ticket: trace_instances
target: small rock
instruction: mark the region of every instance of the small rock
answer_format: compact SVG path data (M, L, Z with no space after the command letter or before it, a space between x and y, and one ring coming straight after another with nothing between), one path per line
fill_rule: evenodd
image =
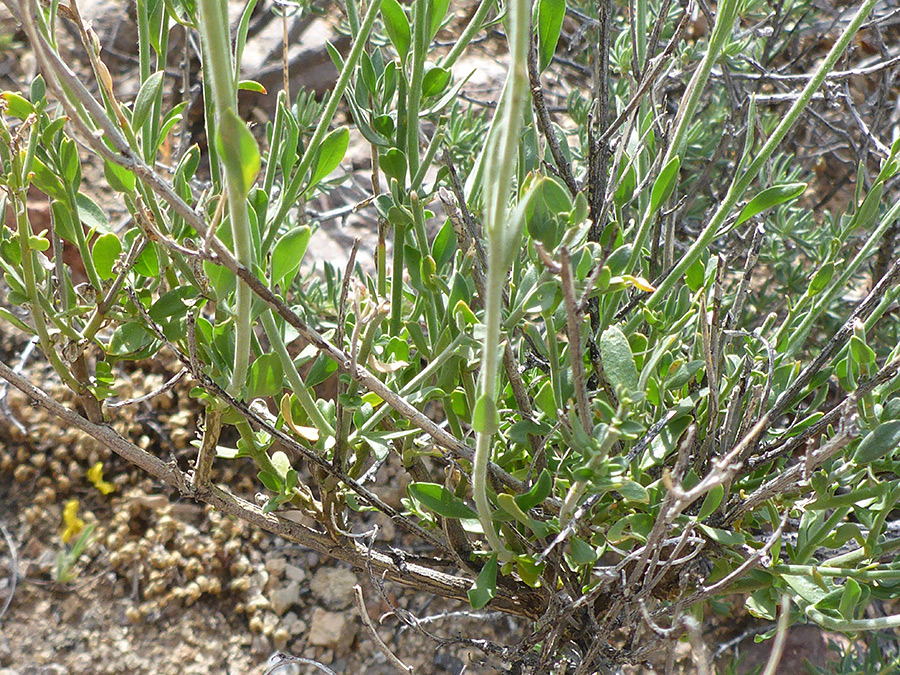
M355 575L349 570L342 568L322 568L317 570L310 582L310 591L329 609L346 609L353 601L353 588L357 581Z
M271 606L271 601L261 594L258 594L245 603L245 611L249 614L253 614L258 611L266 609Z
M293 636L301 636L306 634L308 630L308 625L303 619L297 619L289 624L285 622L285 626L289 632Z
M280 617L299 600L299 584L295 581L291 581L286 585L269 592L269 599L273 609Z
M290 634L283 628L279 628L274 631L272 638L273 644L276 650L284 650L287 644Z
M305 569L288 563L285 565L284 574L287 579L301 583L306 580L307 574Z
M331 612L316 607L313 612L309 634L309 644L333 649L338 656L348 653L355 637L356 625L349 616L343 613Z
M270 575L270 579L279 577L285 570L287 563L286 559L283 557L276 557L266 560L265 567Z

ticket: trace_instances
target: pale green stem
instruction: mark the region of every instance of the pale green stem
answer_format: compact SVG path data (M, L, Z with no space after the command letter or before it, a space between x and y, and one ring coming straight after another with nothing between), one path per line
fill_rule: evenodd
M29 238L32 231L28 218L23 194L15 208L22 263L22 276L28 297L33 322L42 350L60 377L70 389L80 394L83 390L82 386L63 362L55 345L53 344L47 328L35 277L35 253L29 245Z
M334 429L324 417L310 394L308 388L304 382L288 352L270 309L262 313L262 322L271 346L280 359L283 371L286 375L294 393L303 409L322 437L329 437L334 435Z
M203 48L205 74L211 84L217 129L221 129L223 116L230 113L236 115L236 91L230 44L230 38L225 3L220 0L201 0L198 4L200 19L199 26ZM246 191L239 167L233 162L224 162L225 183L227 187L228 202L235 256L238 262L248 269L252 269L254 260ZM235 318L235 349L232 376L227 393L237 397L246 382L250 356L252 326L251 305L252 295L248 285L239 280L236 287ZM225 148L232 139L223 139ZM209 138L211 146L216 141Z
M530 36L529 3L525 0L511 0L508 5L508 34L510 54L510 67L501 104L493 121L484 153L485 174L492 178L485 185L485 229L487 237L487 263L484 319L485 331L482 346L482 364L479 381L479 394L473 421L476 432L476 446L472 473L473 497L486 540L501 560L508 560L511 555L497 533L492 518L492 510L487 494L487 471L490 458L493 436L499 422L497 408L498 375L500 360L501 326L503 304L501 291L506 287L508 270L515 251L507 250L518 242L518 235L509 231L511 227L521 227L521 223L510 224L507 204L515 168L518 144L528 92L527 59Z
M723 201L705 229L701 232L694 243L652 294L643 302L649 310L660 305L689 268L709 246L716 237L731 212L758 174L763 164L771 157L775 150L799 118L814 94L820 87L879 0L865 0L845 30L840 36L817 70L756 157L740 177L736 177ZM635 313L626 325L626 334L635 330L642 318L641 313Z
M419 112L424 72L425 57L427 52L430 27L427 22L428 11L430 0L420 0L413 5L414 32L413 37L413 49L407 110L406 149L410 183L416 175L419 167Z
M440 66L448 69L457 61L484 23L488 13L496 5L496 0L482 0L482 1L469 23L457 39L452 49L440 62Z

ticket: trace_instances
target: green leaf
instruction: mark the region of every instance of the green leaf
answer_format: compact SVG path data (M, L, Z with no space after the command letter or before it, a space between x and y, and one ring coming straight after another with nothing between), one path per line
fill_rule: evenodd
M261 471L256 475L261 483L272 492L281 493L281 482L278 476L267 471Z
M894 420L879 425L860 442L853 459L856 464L861 465L869 464L896 450L900 442L900 420Z
M476 513L459 498L441 485L433 483L416 482L408 484L407 489L409 496L419 502L427 508L441 516L453 519L470 519L478 517Z
M595 562L598 556L596 550L588 543L577 537L572 537L569 541L569 545L570 551L567 557L572 564L576 565L581 565Z
M556 49L566 11L566 0L540 0L538 12L537 26L538 40L539 72L543 72L551 62Z
M706 495L697 516L697 521L702 521L712 514L718 507L721 503L724 496L724 485L715 485Z
M280 395L283 389L283 373L280 359L276 354L271 353L261 355L251 364L248 374L248 399Z
M746 543L746 537L742 534L701 524L699 528L715 542L728 546L739 546Z
M630 345L624 333L617 326L610 326L601 335L599 345L603 369L607 379L614 389L619 389L627 396L634 398L639 395L639 376Z
M41 191L53 198L64 202L67 198L67 193L62 183L53 171L50 170L38 157L34 157L32 163L31 172L31 183Z
M307 189L311 189L339 166L345 155L349 142L349 130L345 125L329 133L322 142L315 163L309 185Z
M151 347L155 342L154 338L139 322L128 322L115 329L107 348L107 354L119 359L134 359L150 355Z
M392 148L379 156L379 166L388 178L395 178L401 185L404 181L407 170L407 161L405 153L396 148Z
M558 413L555 402L552 386L550 382L546 381L535 396L534 401L535 405L552 420L556 420Z
M515 443L524 444L528 443L528 436L532 435L536 437L541 437L546 434L551 430L551 426L529 419L525 419L513 424L509 429L508 434L508 438Z
M134 103L132 118L132 128L138 128L142 127L148 116L152 108L153 104L161 90L165 73L164 71L158 71L150 75L142 84Z
M450 0L432 0L432 12L429 35L429 41L433 40L441 25L448 11Z
M113 269L115 263L122 251L121 243L118 237L112 233L105 233L96 239L92 248L92 257L95 268L101 279L106 280L110 279L114 276Z
M6 114L17 119L24 120L34 112L34 106L25 98L19 94L11 91L5 91L0 94L0 98L4 99L7 103Z
M219 154L228 173L234 179L238 181L238 187L242 198L247 196L260 170L261 164L258 146L255 139L244 121L238 117L234 110L229 108L221 115L216 135L216 143Z
M792 200L802 195L807 187L807 183L789 183L771 187L762 191L752 199L742 210L735 224L737 226L765 210Z
M616 205L621 208L630 201L637 185L636 175L636 171L633 164L627 164L627 172L623 167L628 161L627 154L622 161L624 174L620 178L618 185L613 196L613 200Z
M184 302L184 300L196 297L198 292L194 287L186 285L176 288L164 294L152 304L148 311L149 316L156 322L163 322L171 318L185 315L188 309Z
M643 486L636 482L627 480L616 486L614 488L621 496L627 500L645 504L649 504L650 500L649 492Z
M89 230L100 233L111 233L112 229L105 213L89 196L79 192L76 196L76 201L80 220Z
M541 575L545 567L545 563L536 564L527 556L516 556L516 569L523 582L533 588L540 587Z
M0 318L12 324L19 330L28 334L34 334L34 329L30 327L15 315L7 309L0 307Z
M851 356L856 363L863 365L874 364L876 357L875 353L858 335L852 335L850 339L849 348Z
M323 354L319 354L317 358L306 377L305 380L308 387L313 387L325 381L334 373L338 370L338 364L333 360Z
M77 192L81 181L81 163L76 144L71 138L65 138L60 145L59 158L59 166L62 173L61 177Z
M309 226L303 225L287 232L278 240L273 248L271 260L272 281L281 287L284 292L291 284L300 267L311 237L311 230Z
M260 83L256 81L252 80L241 80L238 84L238 90L249 91L265 95L267 91L264 86Z
M411 41L411 34L409 21L402 7L397 0L382 0L381 11L387 33L402 62L405 63L408 55Z
M134 173L104 158L104 175L108 184L117 192L130 192L134 190L136 182Z
M674 190L677 180L680 167L680 158L675 155L661 171L654 184L651 191L650 208L652 212L657 211L668 199Z
M818 294L824 290L831 281L834 271L834 264L831 262L826 262L816 272L812 279L806 292L810 297Z
M845 581L840 600L838 610L845 620L849 621L854 619L855 615L854 611L859 600L860 600L862 593L859 583L850 576Z
M272 454L271 459L272 464L276 469L281 478L286 481L288 473L291 469L291 463L289 458L284 452L279 450Z
M496 580L498 569L497 554L492 554L485 564L474 583L468 592L469 602L474 609L481 609L496 595Z
M422 97L425 98L440 94L447 86L451 80L451 72L445 68L437 67L433 67L424 74L422 82Z
M39 73L32 81L29 88L29 98L32 103L37 103L43 99L44 99L46 92L46 84L42 76Z
M550 494L552 486L552 479L546 467L541 473L532 488L528 492L515 497L515 501L517 505L523 512L527 512L544 501Z

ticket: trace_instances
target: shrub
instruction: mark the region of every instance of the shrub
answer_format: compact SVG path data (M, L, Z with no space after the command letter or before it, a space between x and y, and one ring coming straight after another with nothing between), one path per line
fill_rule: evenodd
M238 113L239 76L253 1L230 36L222 2L138 2L140 90L131 105L118 99L94 34L71 5L4 0L21 23L42 70L26 94L2 94L3 199L15 215L15 228L3 228L0 255L10 303L26 311L0 310L8 325L35 336L50 365L78 399L78 411L53 400L3 363L0 374L42 405L170 486L251 523L407 586L522 616L534 622L520 644L506 649L472 641L518 667L541 673L566 659L580 672L642 660L686 632L696 642L703 613L742 593L749 613L783 625L804 619L846 633L897 627L900 616L866 617L868 603L895 597L897 534L891 519L900 496L896 455L900 433L895 305L900 267L892 251L898 205L888 207L900 161L900 141L887 148L845 97L862 133L855 191L838 215L815 208L799 121L831 116L812 101L824 87L891 66L890 60L840 73L835 69L877 3L865 0L806 75L782 74L793 33L811 29L805 7L722 0L704 30L692 7L637 1L633 15L609 3L508 0L498 18L493 0L483 0L443 52L434 39L451 18L448 0L346 2L345 26L354 40L348 54L330 53L341 75L323 105L281 91L265 133L254 134ZM122 361L152 358L163 349L177 358L192 378L206 418L194 468L188 473L135 446L107 426ZM392 236L391 260L381 236L372 273L355 264L301 274L312 228L303 208L340 166L353 132L371 145L373 218ZM207 146L188 146L168 175L155 164L162 142L179 128L184 103L170 103L166 67L168 30L177 24L200 35ZM461 57L488 24L504 30L509 48L509 76L490 122L460 102ZM368 509L383 512L432 552L409 563L351 532ZM131 217L124 231L116 231L82 185L78 141L102 158L107 186L121 195ZM268 496L259 507L210 481L214 462L251 461ZM56 33L61 20L75 22L100 93L96 97L58 56ZM402 509L392 508L369 485L392 455L411 477ZM540 77L574 72L591 83L567 93L566 114L555 121ZM35 234L28 221L29 186L50 199L54 227ZM78 285L60 257L64 243L77 250L87 281ZM301 509L316 523L307 527L280 515L286 508ZM319 398L316 386L336 377L336 395ZM219 442L228 427L240 438L232 450ZM562 33L572 58L553 60ZM790 85L782 100L768 87ZM352 123L335 126L341 109Z

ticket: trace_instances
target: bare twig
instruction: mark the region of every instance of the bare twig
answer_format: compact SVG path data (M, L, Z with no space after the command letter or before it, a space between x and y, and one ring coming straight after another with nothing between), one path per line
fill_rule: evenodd
M561 251L561 276L567 323L567 332L569 343L568 351L579 417L585 432L590 434L592 425L589 405L587 399L587 391L584 373L583 354L581 346L581 328L582 318L577 309L572 274L572 262L567 248L563 247Z
M9 580L8 593L2 608L0 608L0 620L4 616L12 601L16 589L18 577L18 561L17 548L15 542L4 523L0 523L0 529L9 549L10 563L10 576Z
M117 401L107 401L105 404L107 408L114 409L142 403L150 400L171 390L190 371L186 368L183 368L158 388L139 397Z
M559 173L573 197L578 193L578 187L572 171L571 163L567 159L563 153L551 119L544 100L543 90L538 70L536 45L532 44L529 50L528 63L528 72L533 103L537 116L538 126L547 143Z
M392 652L380 637L367 611L362 591L360 585L356 584L353 588L357 604L357 609L369 633L379 650L385 655L389 662L393 665L401 672L407 673L411 675L415 672L413 668L407 665Z

